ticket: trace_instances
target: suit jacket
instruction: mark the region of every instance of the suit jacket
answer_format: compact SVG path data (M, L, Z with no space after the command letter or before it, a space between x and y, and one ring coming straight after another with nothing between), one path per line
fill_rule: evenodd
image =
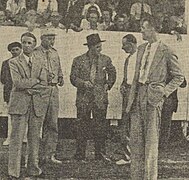
M167 97L181 85L184 80L184 77L179 65L177 57L166 45L161 42L160 42L156 51L149 71L148 78L146 84L148 84L147 93L148 99L148 103L154 106L157 106L160 101L162 100L164 95ZM135 100L137 93L137 87L139 80L139 76L142 58L145 51L147 44L148 43L144 43L138 47L137 58L137 60L135 70L135 74L131 88L129 99L127 107L126 112L130 111L134 100ZM168 74L171 74L172 79L167 83L167 80Z
M83 86L85 81L90 81L90 77L91 63L89 58L88 53L86 53L82 55L77 57L73 60L73 62L71 70L70 80L73 86L77 87L76 107L80 107L87 106L93 102L95 102L98 107L103 109L107 107L108 101L108 94L104 89L105 84L107 84L110 91L116 80L116 70L112 63L111 59L107 56L102 54L101 53L98 60L96 76L93 89L87 89Z
M10 95L12 88L12 81L9 65L9 59L4 61L3 60L1 71L1 79L0 77L1 82L4 86L3 88L3 92L4 102L8 103L10 99Z
M47 105L49 101L50 93L50 87L47 86L47 73L45 67L44 69L44 65L39 57L38 52L34 52L33 54L32 61L32 68L31 72L23 54L15 58L11 59L9 63L10 67L11 74L13 82L13 88L11 94L9 109L9 114L18 114L22 115L27 113L28 109L32 102L34 109L36 117L37 116L41 116L45 114L47 110ZM40 84L38 80L42 81L40 82Z
M76 1L76 3L72 6L70 7L68 12L67 13L69 0L63 0L63 2L61 2L62 6L60 13L62 13L63 19L62 23L63 23L68 29L71 23L72 23L78 27L80 27L80 25L82 18L82 11L84 6L84 2L81 0Z

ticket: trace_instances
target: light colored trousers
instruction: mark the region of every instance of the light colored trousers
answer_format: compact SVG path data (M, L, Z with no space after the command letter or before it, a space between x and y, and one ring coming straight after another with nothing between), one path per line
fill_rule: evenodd
M162 103L157 107L152 106L147 103L147 99L146 86L141 86L138 90L138 94L131 111L131 124L130 137L131 159L131 179L134 180L157 180L158 174L158 148L159 134L160 118Z
M58 121L59 103L59 91L57 86L52 86L51 92L50 99L48 106L47 112L45 118L43 126L43 133L42 138L43 136L44 149L43 147L44 153L43 151L44 158L50 158L56 151L56 149L58 141Z
M8 170L8 174L15 177L20 177L21 162L22 148L22 144L27 125L28 125L28 158L27 171L29 175L39 175L40 171L41 171L38 165L39 159L39 151L40 135L42 124L43 124L44 116L37 117L34 112L33 107L30 107L27 113L23 115L19 115L13 114L11 115L12 129L9 147L9 151Z

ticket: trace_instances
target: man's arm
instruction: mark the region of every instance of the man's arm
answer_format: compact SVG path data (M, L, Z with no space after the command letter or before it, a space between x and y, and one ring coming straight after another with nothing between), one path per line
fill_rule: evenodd
M15 60L10 60L12 61L9 61L10 70L13 83L14 87L17 87L15 88L23 90L32 88L34 86L40 82L40 80L32 78L23 78L20 73L16 63L15 64Z
M167 58L167 64L169 72L172 77L171 81L165 86L165 96L167 97L173 92L181 85L184 80L184 76L180 67L180 65L179 65L177 56L170 51L169 51L165 54L165 58Z
M85 81L80 78L79 77L79 72L80 74L79 69L79 65L78 60L76 57L73 61L73 63L71 69L70 80L73 86L78 87L84 87Z

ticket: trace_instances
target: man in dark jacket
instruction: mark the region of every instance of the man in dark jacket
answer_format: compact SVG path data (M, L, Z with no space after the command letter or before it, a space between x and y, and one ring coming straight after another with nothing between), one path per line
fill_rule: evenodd
M75 159L80 160L84 160L87 142L87 135L89 132L93 135L95 144L95 160L102 160L104 156L105 152L105 141L107 133L108 128L106 118L107 109L108 105L108 90L110 90L114 84L116 79L116 70L112 63L110 57L100 53L102 49L102 45L101 42L105 42L100 39L99 34L92 34L87 37L87 43L83 45L87 45L89 49L88 52L80 56L76 57L73 61L70 78L72 85L77 88L77 96L76 100L77 112L78 125L77 138L77 148L76 152ZM92 113L93 118L90 122L91 113ZM92 129L89 128L92 127Z
M19 56L22 50L22 47L20 43L18 42L12 42L14 43L10 43L7 48L10 53L11 53L12 57L10 59L3 61L1 69L1 77L0 79L2 84L4 85L3 90L3 94L4 102L8 105L10 99L10 95L12 88L12 80L10 72L9 64L9 60L12 58ZM3 143L3 145L9 145L11 129L12 129L10 118L8 118L8 134L7 138Z

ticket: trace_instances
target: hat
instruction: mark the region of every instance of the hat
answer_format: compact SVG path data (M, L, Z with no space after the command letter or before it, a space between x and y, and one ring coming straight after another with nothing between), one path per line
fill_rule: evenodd
M86 39L87 39L87 43L82 44L84 45L96 45L101 42L105 42L105 40L101 40L98 33L94 34L92 34L87 36Z
M44 28L42 29L41 30L41 36L56 36L57 35L54 30L53 28Z
M9 44L7 48L9 52L10 51L13 49L11 48L18 47L21 49L22 49L22 47L21 43L17 42L13 42Z
M51 13L51 17L53 16L57 17L61 17L59 18L63 17L56 11L54 11Z

